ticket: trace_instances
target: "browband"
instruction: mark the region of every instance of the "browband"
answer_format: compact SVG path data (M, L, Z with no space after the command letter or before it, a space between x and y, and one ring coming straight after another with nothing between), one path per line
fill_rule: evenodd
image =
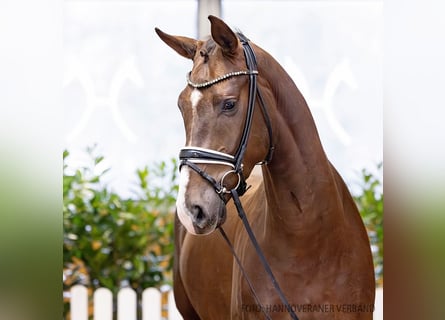
M214 84L219 82L230 78L236 76L247 75L258 74L258 70L254 70L250 71L241 71L231 72L221 76L209 81L200 83L195 83L190 80L190 76L191 72L187 73L187 83L194 88L203 88L212 86Z

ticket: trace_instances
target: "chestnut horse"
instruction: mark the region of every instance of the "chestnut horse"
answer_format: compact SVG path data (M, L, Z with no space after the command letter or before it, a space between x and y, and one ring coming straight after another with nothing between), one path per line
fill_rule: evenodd
M238 216L230 189L239 189L242 196L244 177L250 186L241 198L242 205L258 242L290 306L300 319L372 319L375 288L373 264L367 233L355 204L343 180L328 159L322 147L315 124L304 98L290 77L274 58L254 43L243 41L244 35L234 32L219 18L210 15L211 37L201 40L167 34L156 28L158 36L179 54L193 61L193 67L188 77L188 84L179 96L178 105L183 117L186 135L186 147L181 150L182 161L175 228L174 293L177 306L184 319L257 319L265 316L274 319L286 319L290 318L258 256ZM213 231L219 228L224 229L256 293L254 294L221 234ZM253 50L256 70L247 65L246 44ZM252 103L254 110L249 124L249 98L258 93ZM243 138L246 139L245 150L240 151ZM256 91L252 91L253 77L255 77ZM257 164L261 164L261 170L253 170ZM247 124L251 129L244 138ZM242 159L242 165L235 164L237 159Z

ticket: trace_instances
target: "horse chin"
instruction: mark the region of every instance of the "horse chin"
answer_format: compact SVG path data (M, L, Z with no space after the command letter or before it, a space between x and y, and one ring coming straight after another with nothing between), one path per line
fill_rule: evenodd
M215 213L214 218L210 219L207 223L203 224L194 224L193 226L194 228L192 233L196 235L200 235L203 236L208 235L212 233L225 222L226 218L226 208L223 202L222 203L221 201L222 205Z

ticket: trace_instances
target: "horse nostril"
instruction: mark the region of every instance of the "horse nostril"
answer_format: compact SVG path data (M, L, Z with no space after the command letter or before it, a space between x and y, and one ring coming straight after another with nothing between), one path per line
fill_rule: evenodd
M197 223L201 222L205 217L204 213L202 209L199 205L194 205L192 208L192 214L195 221Z

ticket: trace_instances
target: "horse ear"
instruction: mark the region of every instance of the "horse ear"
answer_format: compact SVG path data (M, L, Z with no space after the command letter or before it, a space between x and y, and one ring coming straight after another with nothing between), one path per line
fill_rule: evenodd
M164 42L178 53L184 57L193 60L196 52L197 44L197 40L186 37L180 36L175 36L167 34L163 32L159 29L155 27L155 30L158 35Z
M221 47L224 53L230 55L234 55L238 46L238 39L236 35L226 23L222 20L210 14L208 17L211 23L211 33L212 37L217 44Z

